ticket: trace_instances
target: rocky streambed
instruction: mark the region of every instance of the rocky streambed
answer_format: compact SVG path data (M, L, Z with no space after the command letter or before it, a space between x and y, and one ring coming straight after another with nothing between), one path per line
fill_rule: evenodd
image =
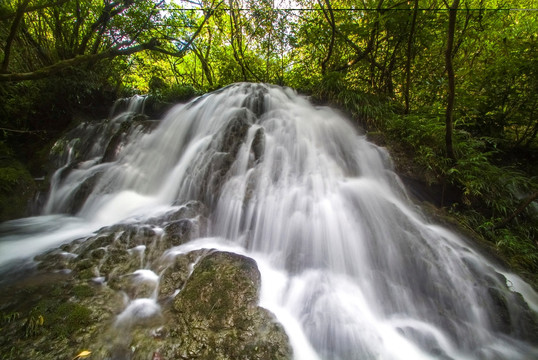
M206 210L200 202L190 202L158 217L149 219L143 223L126 223L100 229L90 237L73 241L36 257L37 264L32 268L26 268L23 275L8 272L3 275L0 302L1 322L0 359L73 359L83 351L91 351L90 358L101 359L290 359L292 354L287 335L272 313L258 305L260 288L260 273L254 260L245 256L213 249L182 250L181 246L194 237L204 235L206 224Z

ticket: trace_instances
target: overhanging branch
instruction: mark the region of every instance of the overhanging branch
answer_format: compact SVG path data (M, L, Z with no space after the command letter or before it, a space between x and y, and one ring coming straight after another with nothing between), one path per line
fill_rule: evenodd
M12 73L0 74L0 82L14 81L35 80L45 78L54 74L64 69L74 66L86 63L99 61L105 59L109 59L121 56L126 56L146 50L154 50L160 43L155 39L153 39L148 42L127 48L122 49L118 48L114 48L95 54L80 55L73 58L60 61L50 66L42 68L32 72L22 73Z
M23 13L27 13L47 8L51 7L60 6L72 0L57 0L59 1L49 3L39 4L41 5L27 6ZM16 16L16 11L9 11L2 14L0 14L0 21L7 20Z

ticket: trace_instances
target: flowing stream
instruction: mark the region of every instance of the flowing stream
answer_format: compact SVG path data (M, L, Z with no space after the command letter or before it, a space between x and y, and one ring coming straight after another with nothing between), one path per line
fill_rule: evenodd
M272 311L288 332L296 360L323 359L538 359L538 339L532 338L533 330L526 329L525 314L538 312L538 295L517 276L504 272L481 255L463 238L440 226L432 224L408 198L404 187L393 171L387 151L367 141L342 115L327 107L316 107L290 89L257 84L236 84L171 109L162 121L134 120L132 114L141 111L144 99L136 98L123 110L116 108L106 123L81 125L71 140L63 142L49 197L41 216L6 223L1 227L0 264L7 266L17 258L28 258L44 250L89 235L103 227L123 222L144 224L145 220L193 200L201 201L209 209L207 233L169 251L182 252L213 247L254 257L263 276L260 305ZM141 269L139 274L158 283L158 274ZM153 302L140 301L135 305L152 311ZM133 124L117 132L129 120ZM130 315L128 309L117 320Z

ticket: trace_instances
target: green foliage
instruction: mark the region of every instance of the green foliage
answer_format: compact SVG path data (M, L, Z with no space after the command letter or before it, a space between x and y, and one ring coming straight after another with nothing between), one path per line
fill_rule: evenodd
M203 94L203 92L188 84L173 84L175 85L155 89L151 89L150 94L160 101L168 103L174 103L188 100Z
M474 65L476 71L469 75L462 85L465 91L461 93L462 111L462 126L474 134L480 136L487 136L498 139L499 144L507 148L520 145L529 146L536 143L536 132L537 128L536 109L538 102L538 51L536 45L536 22L525 16L518 16L512 13L504 15L504 21L509 20L514 21L500 28L501 18L490 16L490 27L495 29L488 37L489 39L481 45L482 50L486 56L483 63Z
M3 312L1 315L1 322L4 323L11 323L20 318L20 313L15 311L16 312L11 312L4 314Z
M322 101L325 101L333 103L349 112L355 118L359 119L362 125L369 128L382 128L384 121L391 116L393 104L385 97L355 89L349 86L350 81L346 78L345 74L338 72L331 72L322 79L312 90L313 95Z
M29 202L35 193L36 187L33 179L26 168L18 161L14 158L9 148L0 140L0 221L11 219L25 215Z
M24 326L25 336L27 338L35 336L41 333L45 321L43 315L39 313L39 310L35 307L30 313L26 321Z

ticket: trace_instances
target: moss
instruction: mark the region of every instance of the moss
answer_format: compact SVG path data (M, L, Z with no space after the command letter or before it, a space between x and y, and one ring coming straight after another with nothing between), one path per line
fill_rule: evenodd
M85 327L90 325L92 321L92 311L88 308L75 302L63 302L49 313L44 314L47 321L45 324L47 330L51 332L54 336L58 336L70 338L74 338L79 331L84 331Z
M194 359L288 359L292 357L286 334L268 311L257 306L260 277L255 261L244 256L205 249L178 256L174 263L166 263L154 271L160 273L159 300L163 315L158 324L147 324L119 331L113 324L115 316L125 309L124 293L133 298L140 298L140 288L132 291L129 274L140 267L140 255L127 250L133 246L162 240L148 227L119 225L103 229L89 239L81 239L57 249L38 256L41 266L27 278L4 290L0 307L0 312L15 320L1 325L0 346L0 357L27 359L73 359L79 349L92 349L92 358L113 358L150 359L156 351L165 359L189 358ZM183 231L186 224L181 218L187 215L195 217L203 207L195 202L182 210L151 221L161 226L170 224L170 217L180 217L169 230ZM160 257L165 249L152 244L153 252L146 253L146 261ZM98 285L86 280L94 276L97 266L101 275L106 277L107 283ZM70 272L56 272L59 267L74 270ZM65 257L61 250L77 255ZM194 262L198 264L191 275L191 266ZM33 319L29 327L25 325L28 319ZM178 289L182 289L178 295L172 296Z
M210 321L210 328L219 329L233 326L241 320L237 313L246 311L246 308L256 306L260 281L260 275L255 263L252 259L229 253L215 253L207 256L199 264L184 289L180 294L176 308L182 309L186 302L190 314L208 317Z
M85 298L93 296L95 292L93 288L89 285L85 284L81 284L74 286L74 287L72 291L74 295L78 298Z
M282 328L275 323L275 319L268 311L257 306L260 275L254 260L237 254L221 252L212 252L205 256L198 264L183 289L176 298L171 316L179 319L170 327L169 340L175 344L181 344L178 348L163 347L165 358L232 359L288 359L292 357L287 337Z

